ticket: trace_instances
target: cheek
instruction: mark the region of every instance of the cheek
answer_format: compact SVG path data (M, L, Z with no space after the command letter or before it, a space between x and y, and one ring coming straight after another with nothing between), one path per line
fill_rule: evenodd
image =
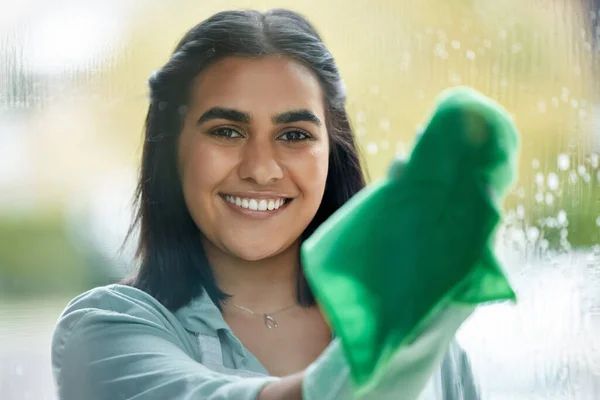
M318 207L321 201L325 186L328 173L329 159L329 147L324 145L313 148L308 151L301 157L297 157L294 161L293 170L294 177L303 194L306 198L316 202Z
M196 198L202 196L210 194L217 190L218 184L224 180L235 165L235 157L229 149L212 146L197 141L196 143L191 143L185 148L181 150L183 154L181 168L184 190L187 196Z

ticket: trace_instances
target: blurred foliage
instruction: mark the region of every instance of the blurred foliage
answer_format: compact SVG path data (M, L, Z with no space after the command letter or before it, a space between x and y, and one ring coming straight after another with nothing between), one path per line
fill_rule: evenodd
M61 216L47 214L14 219L4 218L0 220L0 293L3 297L19 295L34 297L50 294L70 294L110 282L107 265L91 248L76 247Z

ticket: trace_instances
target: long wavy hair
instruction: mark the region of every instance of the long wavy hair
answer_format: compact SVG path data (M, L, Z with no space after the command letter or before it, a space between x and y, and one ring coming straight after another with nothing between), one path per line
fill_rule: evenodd
M264 13L250 10L220 12L195 26L184 35L166 64L149 78L150 102L145 123L145 137L135 204L137 211L128 236L138 229L139 237L136 256L139 266L136 272L121 282L147 292L171 310L177 310L205 290L218 307L229 295L218 288L201 244L201 234L191 217L185 203L177 163L177 142L183 126L183 119L189 99L192 81L208 66L220 59L231 56L239 56L253 58L274 55L286 56L307 66L315 73L323 90L326 113L326 125L330 141L329 170L322 202L314 218L304 231L301 240L311 235L314 230L366 184L356 143L345 108L346 94L344 85L333 57L311 24L302 16L289 10L275 9ZM314 305L314 298L304 277L303 270L298 268L298 302L303 306Z

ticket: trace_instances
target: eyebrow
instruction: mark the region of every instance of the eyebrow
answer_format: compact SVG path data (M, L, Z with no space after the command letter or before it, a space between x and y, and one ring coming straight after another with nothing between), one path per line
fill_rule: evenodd
M202 114L197 123L198 125L210 120L217 119L222 119L240 123L250 123L252 119L251 114L234 109L222 107L213 107ZM272 116L272 122L275 124L282 124L305 121L313 123L318 126L322 125L321 121L312 111L305 109L298 109L289 111Z
M251 119L250 115L247 113L239 111L234 109L219 107L213 107L208 110L202 114L197 123L199 125L207 121L215 119L222 119L242 123L249 123Z
M303 121L307 122L311 122L317 125L317 126L321 126L322 124L321 120L311 111L306 109L299 109L286 112L276 115L272 118L273 124L283 124Z

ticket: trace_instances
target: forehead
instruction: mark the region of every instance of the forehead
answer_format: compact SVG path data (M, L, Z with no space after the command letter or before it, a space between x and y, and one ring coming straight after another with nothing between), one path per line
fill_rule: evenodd
M211 65L200 74L193 82L190 107L194 109L206 109L216 106L225 106L259 114L264 112L270 115L279 112L302 108L311 110L316 113L323 114L323 95L321 87L315 74L307 67L298 62L284 56L270 56L255 59L240 57L227 57Z

